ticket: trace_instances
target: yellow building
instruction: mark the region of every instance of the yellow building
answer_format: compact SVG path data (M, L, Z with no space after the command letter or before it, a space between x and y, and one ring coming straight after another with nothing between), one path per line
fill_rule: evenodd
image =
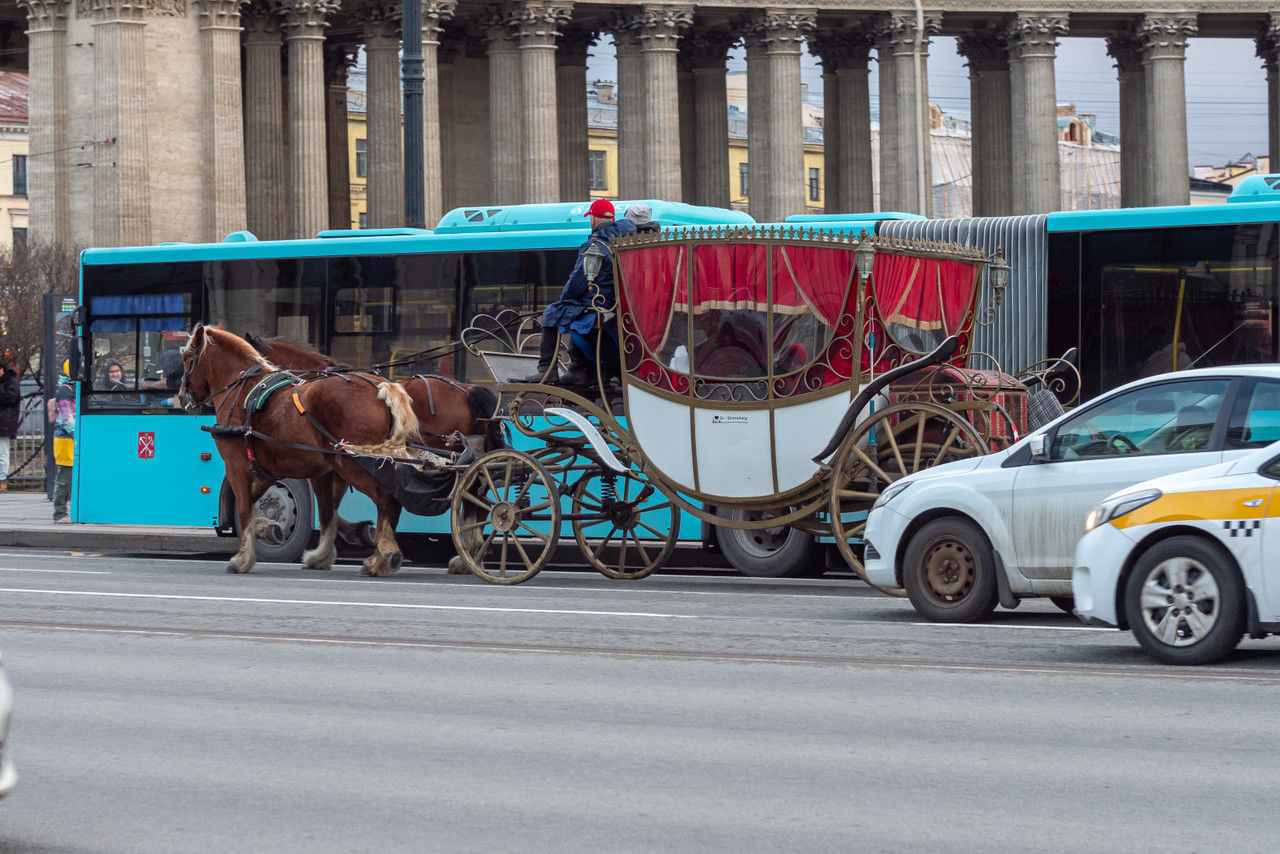
M367 178L368 170L367 147L367 122L365 108L365 93L358 90L348 90L348 136L347 143L351 214L349 228L366 228L368 207L367 196Z
M26 73L0 72L0 251L9 251L16 245L25 245L27 230L27 189L29 144L28 127L28 77Z

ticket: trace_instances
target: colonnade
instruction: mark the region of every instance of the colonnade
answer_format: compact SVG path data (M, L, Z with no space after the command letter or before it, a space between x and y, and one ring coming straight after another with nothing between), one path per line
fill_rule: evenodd
M872 211L877 179L880 209L932 213L927 61L932 38L953 32L970 70L975 215L1038 213L1056 209L1060 199L1054 66L1058 39L1072 32L1073 15L1061 12L972 13L959 27L941 13L912 10L866 13L767 8L729 10L690 5L575 5L569 0L511 0L495 6L464 0L423 0L424 84L425 219L432 223L450 206L584 200L588 197L587 58L591 44L607 33L617 48L619 189L623 198L661 198L727 206L730 198L725 56L732 45L745 44L748 88L748 176L751 213L761 221L777 220L805 210L800 70L806 48L822 60L824 79L824 184L828 211ZM213 239L244 226L263 239L300 236L348 224L346 77L360 43L367 56L368 226L391 227L404 221L398 0L140 0L19 0L29 14L32 151L65 152L85 129L74 125L74 81L92 80L92 136L99 146L91 179L73 173L69 157L31 158L31 230L60 242L106 245L169 239ZM1107 45L1117 67L1121 107L1123 204L1185 204L1188 194L1183 58L1198 17L1185 12L1154 12L1111 19ZM198 102L195 165L166 161L173 174L199 176L189 196L198 213L182 235L156 198L174 189L155 180L157 152L186 109L184 98ZM146 84L164 18L190 21L195 68L184 95ZM1268 77L1272 158L1280 145L1280 15L1268 15L1256 43ZM879 157L872 144L870 66L873 56L879 67ZM92 51L67 51L91 33Z

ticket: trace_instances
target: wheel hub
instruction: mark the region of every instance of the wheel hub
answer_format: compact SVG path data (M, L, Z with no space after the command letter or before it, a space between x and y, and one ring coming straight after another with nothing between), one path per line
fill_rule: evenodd
M520 517L519 510L515 504L510 502L500 502L494 505L490 513L490 520L496 531L500 533L510 533L515 529Z
M953 540L946 540L934 544L925 555L925 571L928 584L935 595L946 601L956 601L969 594L974 584L976 577L976 566L973 556L964 545Z

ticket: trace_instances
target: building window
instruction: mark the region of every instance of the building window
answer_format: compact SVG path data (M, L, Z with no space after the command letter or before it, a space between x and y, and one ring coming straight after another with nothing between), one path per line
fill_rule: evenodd
M749 195L749 176L748 163L744 162L739 164L739 195L745 197Z
M12 158L13 182L13 194L16 196L23 196L27 195L27 155L14 155Z
M809 168L808 173L808 199L815 202L820 200L820 169L816 168Z
M363 229L367 227L367 212L362 211L358 213L358 228Z
M606 171L606 152L602 150L590 150L588 163L589 171L589 190L607 190Z
M13 248L18 251L25 250L27 245L27 228L15 228L12 230L13 238Z
M368 162L367 147L367 139L357 139L355 142L355 154L356 160L355 169L357 177L367 177Z

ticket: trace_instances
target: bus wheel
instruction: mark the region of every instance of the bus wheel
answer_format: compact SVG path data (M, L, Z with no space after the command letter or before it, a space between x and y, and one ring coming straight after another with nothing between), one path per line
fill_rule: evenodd
M255 543L255 553L257 560L262 562L291 563L299 562L308 544L312 530L313 507L309 485L305 480L289 479L275 483L264 493L255 506L256 513L277 526L280 540L274 543L260 534ZM236 536L240 535L238 520L233 508L232 515Z
M746 530L717 525L715 529L718 544L724 557L741 574L752 577L773 578L819 575L825 568L816 540L806 532L787 526L762 529ZM757 519L763 516L757 511L721 509L719 515L732 519Z

